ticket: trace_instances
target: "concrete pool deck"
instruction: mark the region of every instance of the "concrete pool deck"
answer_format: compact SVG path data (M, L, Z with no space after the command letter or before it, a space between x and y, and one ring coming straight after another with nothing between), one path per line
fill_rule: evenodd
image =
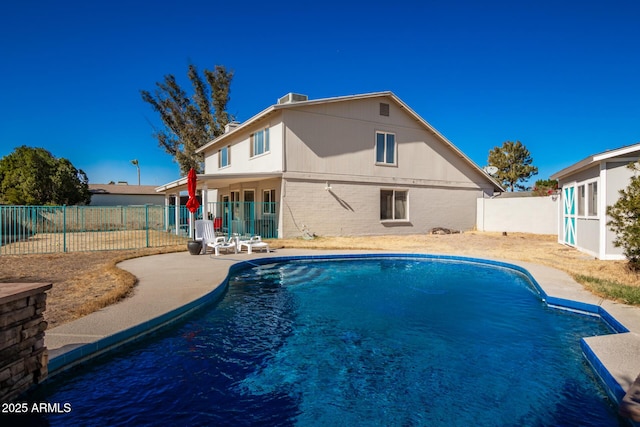
M344 251L281 249L271 253L233 254L216 257L207 255L193 256L186 252L150 256L128 260L117 265L138 277L138 283L132 296L118 303L81 318L46 331L45 344L49 351L49 372L53 375L87 359L108 351L147 332L158 328L175 318L198 308L202 303L218 298L222 291L231 266L238 263L263 258L357 254L379 254L396 253L385 251ZM583 347L588 360L619 402L640 372L640 308L601 299L587 291L567 274L559 270L531 263L486 258L490 260L519 266L527 270L547 295L547 302L552 305L563 305L569 301L569 307L579 309L597 307L603 309L630 332L586 338ZM401 252L408 255L422 253Z

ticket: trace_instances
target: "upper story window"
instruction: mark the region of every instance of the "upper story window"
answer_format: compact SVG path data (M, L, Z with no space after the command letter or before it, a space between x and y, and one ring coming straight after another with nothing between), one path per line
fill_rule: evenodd
M260 155L270 151L269 128L265 128L250 135L250 157L252 157Z
M218 168L222 168L226 167L230 165L230 146L226 146L219 149L218 154Z
M395 134L384 132L376 132L376 164L396 165L396 151Z

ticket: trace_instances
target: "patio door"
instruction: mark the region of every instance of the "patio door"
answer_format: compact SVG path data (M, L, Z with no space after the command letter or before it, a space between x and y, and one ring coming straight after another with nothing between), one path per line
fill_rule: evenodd
M575 246L576 244L576 194L575 185L570 186L564 186L562 194L563 204L563 242L568 245Z
M254 190L244 190L243 196L244 202L244 211L243 215L244 223L244 229L246 234L255 234L254 226L255 222L255 213L254 209L255 203L255 194Z

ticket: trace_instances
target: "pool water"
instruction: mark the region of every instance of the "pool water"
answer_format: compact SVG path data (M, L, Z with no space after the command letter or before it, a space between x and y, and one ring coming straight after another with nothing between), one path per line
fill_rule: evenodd
M621 426L617 413L581 355L579 338L612 333L600 319L547 307L521 272L472 262L401 258L379 258L350 260L293 261L246 268L231 278L225 298L182 323L72 373L62 374L29 396L29 400L72 404L72 413L33 416L27 421L33 425L329 425L333 426L506 425L531 426L556 425Z

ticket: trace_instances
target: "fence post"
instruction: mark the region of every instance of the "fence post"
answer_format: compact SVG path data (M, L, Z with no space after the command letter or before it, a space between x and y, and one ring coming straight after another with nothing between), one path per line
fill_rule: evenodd
M145 204L145 224L146 242L146 246L148 249L149 245L149 205L147 204Z
M67 253L66 236L66 205L63 205L63 252Z

